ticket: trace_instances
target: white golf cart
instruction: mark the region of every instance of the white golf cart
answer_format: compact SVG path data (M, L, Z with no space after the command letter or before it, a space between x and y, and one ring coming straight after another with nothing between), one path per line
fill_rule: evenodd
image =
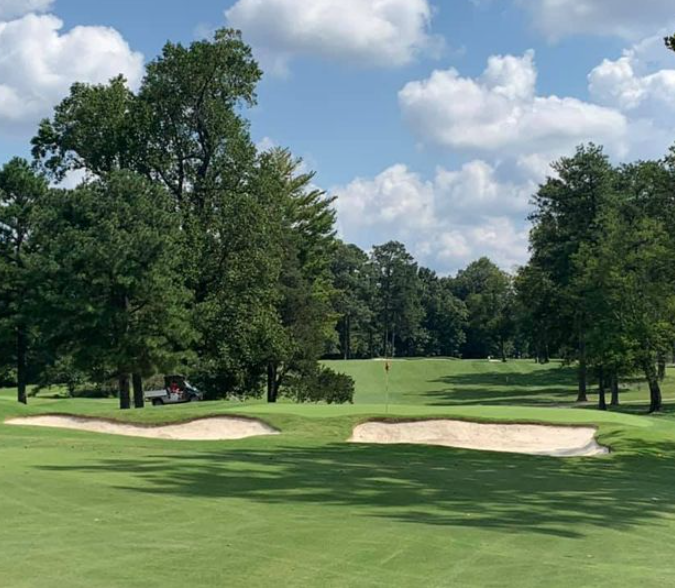
M145 391L145 398L147 402L151 402L153 405L158 406L165 404L172 404L199 401L203 400L203 394L188 382L185 377L178 375L171 375L164 378L165 387L160 390Z

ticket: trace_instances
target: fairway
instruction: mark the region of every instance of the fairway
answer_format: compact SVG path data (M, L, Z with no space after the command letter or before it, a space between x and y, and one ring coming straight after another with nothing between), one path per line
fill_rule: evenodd
M376 384L381 361L344 364L357 378L357 403L340 406L221 402L157 408L119 414L112 400L33 399L28 408L16 406L9 391L0 394L1 418L58 412L119 418L148 423L176 422L210 414L238 414L258 417L281 431L280 435L219 442L166 441L43 428L0 425L0 574L2 585L14 588L67 587L330 587L449 586L483 587L668 586L675 569L668 544L675 531L675 419L546 406L569 399L561 394L569 374L555 365L542 368L526 363L500 364L433 360L393 363L390 416L405 418L445 416L470 420L599 425L598 441L613 448L610 456L565 459L409 445L383 446L345 443L355 425L385 412ZM519 397L532 406L504 406L501 397ZM467 386L476 386L476 401L493 405L472 404ZM507 373L515 380L512 390L501 381ZM461 384L453 403L451 381Z
M335 369L353 377L356 382L356 399L358 403L385 404L388 395L392 404L419 404L433 406L482 404L489 405L535 405L548 406L574 402L577 396L577 377L575 366L566 366L557 360L543 366L530 360L517 360L506 362L482 360L462 360L443 358L409 359L389 359L390 369L387 375L384 361L335 361L326 363ZM649 391L646 385L641 379L623 385L622 401L630 403L644 403ZM664 397L675 401L675 378L671 376L663 384ZM589 395L594 401L593 389Z

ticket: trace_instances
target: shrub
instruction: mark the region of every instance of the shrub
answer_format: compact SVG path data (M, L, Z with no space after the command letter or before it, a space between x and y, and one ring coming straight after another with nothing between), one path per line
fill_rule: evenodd
M298 402L325 402L329 404L336 404L353 403L354 387L354 380L348 375L338 373L327 367L317 365L315 368L302 374L295 375L289 378L287 390L287 395L291 397Z

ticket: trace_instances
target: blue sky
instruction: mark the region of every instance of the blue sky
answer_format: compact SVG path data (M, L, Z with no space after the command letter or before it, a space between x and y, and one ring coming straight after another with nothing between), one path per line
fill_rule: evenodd
M675 138L675 59L663 47L660 38L675 19L669 0L461 0L201 0L183 1L0 0L0 161L28 153L28 142L37 121L58 101L72 81L100 82L122 70L133 85L139 83L144 63L156 56L167 39L188 43L223 25L240 27L267 72L259 90L259 105L249 112L254 139L262 145L286 145L317 171L316 183L338 196L339 225L344 238L366 248L391 238L402 240L421 262L443 273L453 272L481 255L488 255L507 269L526 260L528 197L546 175L548 161L569 152L581 141L602 142L615 160L660 156Z

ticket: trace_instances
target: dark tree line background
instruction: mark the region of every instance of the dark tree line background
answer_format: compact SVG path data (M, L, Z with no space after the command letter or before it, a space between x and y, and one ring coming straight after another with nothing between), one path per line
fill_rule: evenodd
M260 152L251 140L245 110L256 103L255 88L262 74L238 31L220 30L213 40L184 45L169 43L149 66L139 92L132 93L121 76L101 86L77 84L40 126L32 142L33 162L16 158L0 169L0 369L3 380L17 384L19 401L26 402L28 384L65 384L72 393L114 382L122 408L143 406L143 382L159 373L184 372L211 397L264 395L273 403L283 394L300 401L350 402L353 381L321 365L319 359L424 356L529 358L544 363L557 356L579 367L579 401L586 401L589 382L598 383L601 409L619 401L620 379L641 373L649 383L652 411L661 409L660 385L675 337L675 152L661 160L613 166L600 147L589 145L554 163L551 176L533 196L531 262L509 274L484 257L450 278L418 265L400 242L388 242L365 252L336 238L333 199L312 185L313 177L287 149ZM74 189L56 188L56 183L75 172L84 178Z

